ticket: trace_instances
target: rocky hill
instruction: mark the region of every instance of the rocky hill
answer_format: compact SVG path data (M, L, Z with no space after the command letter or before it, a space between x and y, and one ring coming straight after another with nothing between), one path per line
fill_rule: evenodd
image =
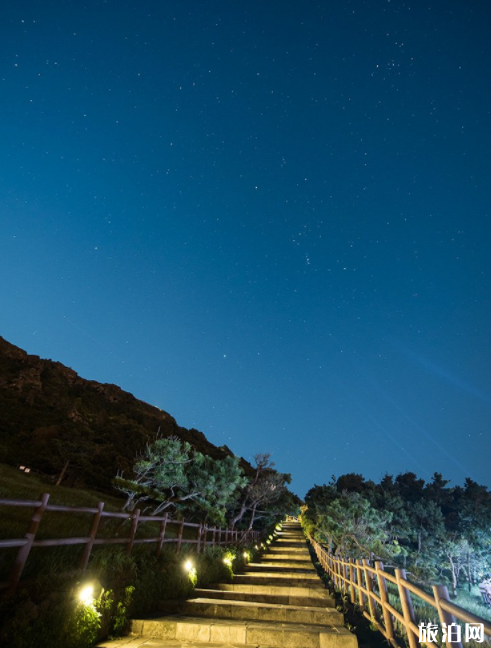
M0 337L0 462L12 465L25 465L51 476L55 480L63 473L64 484L74 486L87 486L107 491L111 490L111 480L118 471L130 472L135 457L149 439L153 439L158 432L163 436L175 435L189 442L198 450L217 459L233 453L225 446L218 448L209 442L199 430L180 427L170 414L137 399L114 384L104 384L81 378L76 372L60 363L30 355ZM247 472L250 466L244 459L243 466Z

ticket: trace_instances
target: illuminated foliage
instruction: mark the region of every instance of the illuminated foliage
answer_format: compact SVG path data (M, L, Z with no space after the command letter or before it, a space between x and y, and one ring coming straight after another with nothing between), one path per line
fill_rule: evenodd
M332 479L328 485L315 486L307 493L306 502L308 507L303 516L304 528L320 540L329 544L332 550L358 557L370 553L410 570L413 578L425 582L447 580L455 597L459 584L465 582L470 590L472 585L477 583L491 570L491 494L487 488L467 479L463 487L453 487L437 472L428 483L409 472L394 477L386 474L378 485L354 473Z
M221 523L225 521L225 508L233 503L239 491L247 482L239 463L239 457L231 456L216 460L195 450L190 444L175 437L159 438L147 445L133 467L133 475L128 479L119 474L113 482L116 488L127 494L127 500L123 510L133 510L138 503L147 502L152 514L156 515L168 510L182 509L189 513L198 511L210 521Z

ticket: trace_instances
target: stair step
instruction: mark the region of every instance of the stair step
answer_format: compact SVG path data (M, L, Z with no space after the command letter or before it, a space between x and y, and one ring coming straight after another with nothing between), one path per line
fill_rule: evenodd
M300 545L292 547L286 547L283 545L269 545L269 546L266 552L267 554L271 551L274 553L279 553L283 551L287 551L289 553L300 554L306 552L310 553L308 548L306 544L302 544L304 545Z
M293 562L312 562L312 560L309 553L299 554L279 553L281 552L275 553L269 551L261 556L261 560L290 560Z
M287 549L280 549L282 550L274 551L270 550L262 554L261 560L276 559L286 559L294 561L311 561L311 556L308 550L301 552L295 551L290 553Z
M301 597L326 599L331 597L320 581L317 583L310 581L305 585L294 584L296 585L291 587L291 581L276 583L273 585L267 582L263 583L237 583L235 578L233 583L221 583L213 585L213 589L246 593L278 595L282 596L287 595L291 597Z
M294 568L307 570L313 568L313 564L310 558L305 560L278 559L273 558L269 558L261 564L273 568Z
M181 613L191 616L207 617L209 619L229 619L263 621L272 621L282 623L300 623L312 625L333 625L342 626L344 622L343 615L333 608L310 606L289 605L266 602L226 600L221 600L213 598L200 597L186 601L182 608Z
M132 632L137 635L165 640L174 639L194 642L209 643L228 643L246 646L266 646L273 648L328 648L357 648L357 638L343 627L335 626L317 626L305 624L287 624L271 622L240 621L233 619L216 619L209 621L199 617L183 617L177 615L151 619L132 620Z
M275 571L267 570L248 571L244 573L234 576L234 583L247 582L242 580L246 578L248 582L252 579L256 579L258 584L266 580L270 580L272 583L276 583L281 580L288 580L290 585L300 585L300 581L307 581L310 583L320 583L319 577L316 571L313 570L308 572L304 570L299 572L290 570Z
M270 593L271 588L267 587L267 592L256 591L243 591L255 586L230 586L236 589L220 589L217 584L213 589L196 588L194 592L195 596L199 598L209 598L233 601L247 601L261 603L302 606L311 607L334 607L334 599L328 594L327 590L316 590L312 591L307 588L292 588L286 587L282 588L278 587L273 588L277 593ZM256 586L260 589L264 586ZM301 594L298 594L298 590L301 590Z
M262 553L262 558L266 559L270 557L273 558L287 558L293 560L304 560L311 559L311 556L307 549L299 551L295 549L291 550L287 548L277 548L273 547L263 554Z
M260 576L248 575L239 575L234 580L235 583L239 585L264 585L269 584L270 586L289 587L293 586L296 587L316 589L325 589L319 579L311 579L305 578L294 579L282 577L268 578L261 578Z
M310 574L312 571L318 579L317 573L311 561L310 561L304 565L299 565L294 562L289 563L289 565L265 562L257 563L250 562L245 569L245 574L256 573L270 572L279 573L283 573L287 575L294 574Z

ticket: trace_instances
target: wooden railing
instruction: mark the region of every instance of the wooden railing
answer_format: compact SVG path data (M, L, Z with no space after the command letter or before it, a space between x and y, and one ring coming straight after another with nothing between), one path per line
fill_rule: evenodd
M412 595L416 596L434 609L442 625L455 623L457 619L463 623L482 624L486 636L491 638L491 623L452 603L449 599L447 588L441 585L433 586L433 595L429 594L406 579L406 570L396 568L393 575L384 570L382 561L376 561L372 564L368 559L345 559L328 552L328 550L309 536L309 540L324 571L329 574L337 590L349 595L352 603L360 607L364 616L374 624L394 648L402 648L396 638L394 621L399 622L405 631L410 648L420 648L419 631L413 606ZM396 586L402 614L389 602L388 582ZM454 648L462 648L462 642L448 640L446 646Z
M259 538L259 532L251 530L243 531L219 527L173 519L167 514L162 516L142 515L139 508L130 513L104 511L104 502L99 502L96 508L86 507L75 507L49 504L49 493L44 493L39 500L17 500L0 498L0 506L34 508L24 537L19 539L0 539L0 548L18 548L8 580L0 583L0 590L7 590L10 594L15 590L20 580L32 548L77 545L84 545L77 567L84 571L87 567L93 546L121 544L126 546L126 552L130 554L135 544L155 544L157 557L161 554L164 544L174 544L178 553L183 545L194 545L198 554L207 546L229 545L256 542ZM87 536L36 540L36 537L45 512L80 513L92 515ZM118 519L129 522L129 531L126 537L98 537L99 524L103 518ZM137 538L137 529L146 522L159 523L158 535ZM184 537L184 529L194 529L192 538ZM171 526L176 531L172 534L168 533Z

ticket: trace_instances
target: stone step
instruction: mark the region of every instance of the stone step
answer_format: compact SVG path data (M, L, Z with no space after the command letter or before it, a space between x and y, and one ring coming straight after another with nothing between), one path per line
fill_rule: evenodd
M310 555L309 547L305 543L294 546L287 546L283 544L275 544L267 546L263 551L262 556L266 554L273 553L282 553L295 554L295 557L300 559L306 555Z
M291 563L300 567L303 565L312 565L312 561L309 554L302 555L298 556L293 556L290 554L262 554L261 561L263 565L270 563L273 565L282 565L285 563Z
M279 525L283 528L287 527L296 528L302 528L301 523L298 521L292 522L294 521L288 522L284 522Z
M304 588L274 587L276 594L270 593L272 588L266 586L266 592L256 591L262 589L264 586L232 586L236 588L232 590L224 589L219 589L219 585L215 585L213 589L196 588L194 592L195 597L203 598L209 598L233 601L247 601L261 603L304 606L309 607L334 607L335 603L333 598L328 594L327 590L311 590ZM242 591L248 588L255 588L254 591ZM297 595L298 590L302 591L305 595ZM290 593L295 591L295 595Z
M303 555L310 555L309 549L306 545L295 547L289 547L274 545L270 545L264 555L267 554L279 553L283 553L294 554L299 557Z
M312 563L310 562L305 565L300 565L296 562L290 563L291 566L274 563L263 562L259 563L250 562L245 569L246 574L253 572L264 573L262 572L282 573L289 576L293 574L304 573L308 574L311 572L317 573Z
M291 582L271 584L267 582L263 583L236 583L234 578L234 583L223 583L212 585L213 589L229 592L235 592L277 596L288 596L291 598L301 598L318 599L322 601L327 600L331 601L334 606L332 598L328 591L323 586L321 582L316 583L312 581L305 585L299 585L296 583L293 587ZM328 605L332 604L327 602L322 604Z
M313 564L310 558L303 560L299 560L284 558L271 558L267 557L261 564L267 566L278 568L280 567L287 568L292 568L309 569L313 568Z
M290 554L277 554L269 553L263 555L262 559L266 562L272 562L275 564L281 564L284 562L290 562L297 563L301 565L309 563L309 564L313 564L311 558L309 554L298 556Z
M303 534L303 531L301 527L290 527L282 526L281 529L277 529L276 528L275 533L290 533Z
M234 577L234 582L240 585L244 585L248 584L253 585L267 584L281 586L290 586L309 587L315 589L324 589L323 585L315 572L312 576L301 574L289 575L277 574L270 572L261 573L241 574Z
M287 580L289 585L300 585L303 581L311 583L319 583L321 582L315 570L311 572L305 571L298 572L290 570L280 571L263 570L253 571L243 572L234 576L234 583L241 583L243 578L244 579L257 581L257 585L270 579L272 584L274 584L281 580Z
M200 597L186 601L181 610L182 614L197 617L206 617L210 619L230 619L264 621L273 621L279 623L300 623L312 625L320 624L342 626L344 622L343 615L335 609L326 607L288 605L264 602L238 600L221 600L214 598Z
M198 617L168 616L154 619L132 620L132 633L144 637L168 640L176 639L184 641L206 643L228 643L246 646L259 646L273 648L357 648L357 638L342 626L319 626L304 624L285 624L270 622L244 621L232 619L215 619L211 621Z

